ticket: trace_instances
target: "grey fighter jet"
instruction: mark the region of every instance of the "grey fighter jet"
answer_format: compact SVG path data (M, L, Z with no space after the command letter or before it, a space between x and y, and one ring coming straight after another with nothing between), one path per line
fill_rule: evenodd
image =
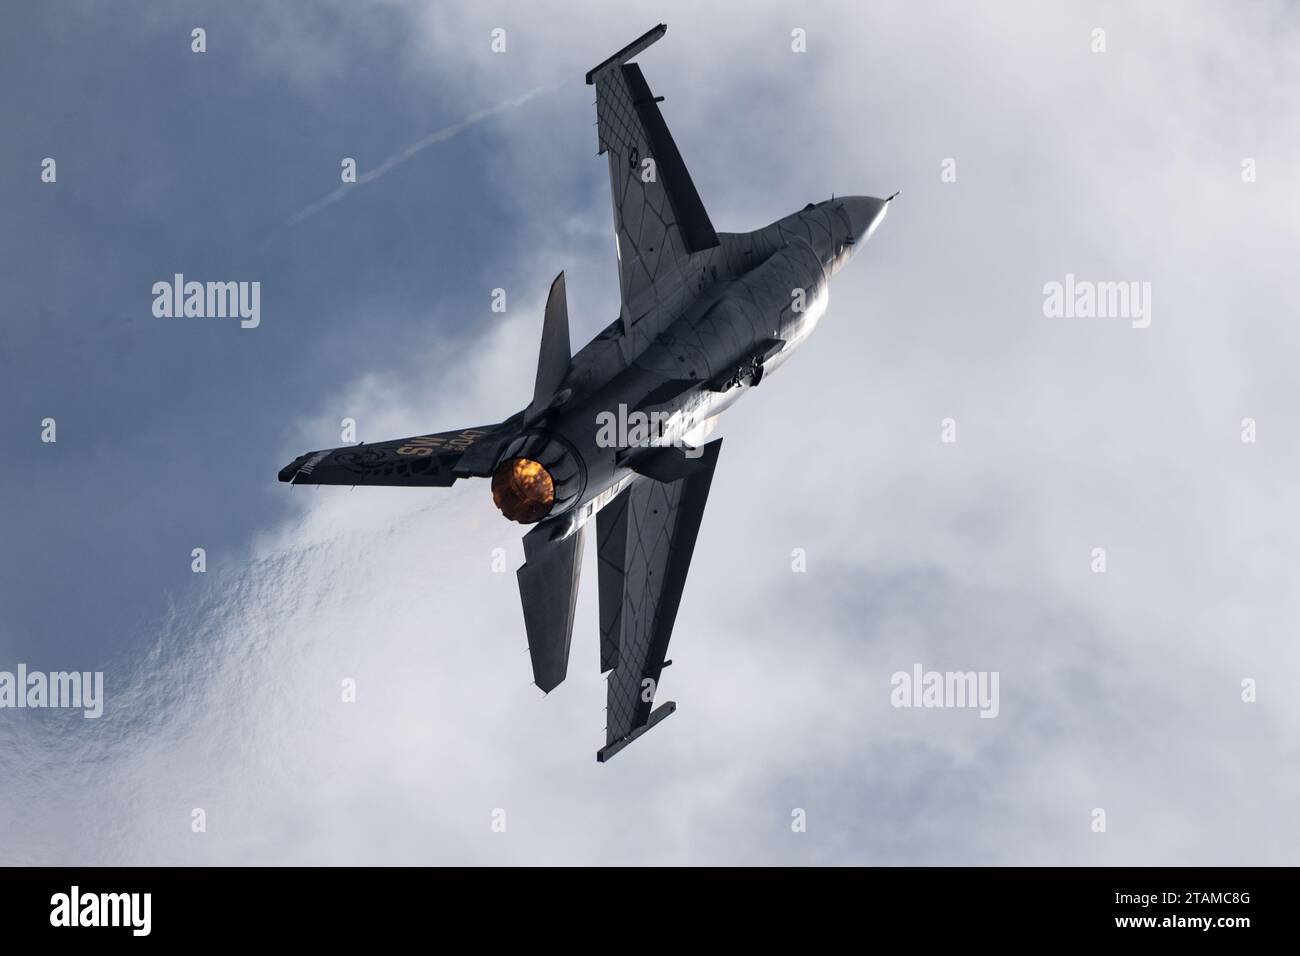
M507 519L533 526L523 538L525 561L517 573L535 682L548 694L566 677L585 530L595 517L599 575L600 667L607 676L607 737L596 758L604 762L675 710L673 701L653 706L722 441L705 442L720 413L766 379L806 340L826 308L828 281L883 221L890 199L848 196L811 204L755 232L717 233L640 68L629 61L665 34L662 23L590 71L585 82L595 87L599 152L608 157L621 294L620 316L575 354L571 353L563 272L553 281L546 306L534 392L528 407L500 423L304 454L280 471L279 480L298 484L444 486L466 477L490 478L493 500Z

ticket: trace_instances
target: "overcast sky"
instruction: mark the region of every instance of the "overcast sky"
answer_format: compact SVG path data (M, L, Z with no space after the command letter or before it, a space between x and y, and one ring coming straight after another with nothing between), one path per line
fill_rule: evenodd
M1276 864L1297 862L1300 554L1297 321L1300 15L1290 3L905 3L574 5L566 12L518 4L58 3L5 11L0 37L0 276L0 422L8 451L0 465L0 669L105 671L105 714L0 709L0 863L579 863ZM806 347L722 420L722 451L660 692L679 712L605 766L592 759L604 739L593 547L588 549L568 680L546 698L533 686L515 580L521 530L498 515L483 481L447 489L287 488L275 472L302 451L338 445L344 417L369 441L496 422L530 399L545 291L564 268L575 346L618 315L609 190L584 72L661 20L670 32L639 59L717 229L752 230L829 194L902 194L883 226L832 283L829 310ZM261 281L261 323L153 317L151 285L178 272L199 280ZM999 715L891 707L891 675L914 667L999 672ZM1045 283L1081 280L1151 283L1150 322L1044 316ZM344 156L372 175L331 203ZM191 53L192 28L207 29L207 53ZM57 159L57 183L40 182L43 158ZM207 549L207 573L190 571L194 547ZM507 290L507 313L490 311L493 288ZM45 417L57 420L57 443L40 441Z

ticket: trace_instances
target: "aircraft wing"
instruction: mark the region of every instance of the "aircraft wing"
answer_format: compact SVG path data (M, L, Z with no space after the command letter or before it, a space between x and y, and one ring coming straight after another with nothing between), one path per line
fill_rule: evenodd
M455 467L488 444L493 443L502 429L502 425L492 425L369 444L363 444L312 452L300 456L279 472L279 481L297 484L413 486L449 486L459 477L471 472Z
M596 756L602 763L675 710L673 701L652 710L670 639L721 444L720 439L704 446L699 467L688 476L668 483L642 477L597 514L597 522L602 671L607 671L607 743Z
M693 254L719 245L719 240L659 108L638 65L625 62L664 35L667 26L660 24L587 74L586 83L595 86L599 153L607 154L613 201L625 332L653 339L662 329L637 329L637 323L656 310L672 315L689 299L688 278L694 275L689 262Z

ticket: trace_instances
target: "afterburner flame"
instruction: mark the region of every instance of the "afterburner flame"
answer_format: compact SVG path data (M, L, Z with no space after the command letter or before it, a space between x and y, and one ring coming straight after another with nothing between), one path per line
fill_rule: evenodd
M548 471L539 462L525 458L512 458L502 463L494 473L491 486L494 503L508 519L526 524L538 522L549 513L555 501L554 482Z

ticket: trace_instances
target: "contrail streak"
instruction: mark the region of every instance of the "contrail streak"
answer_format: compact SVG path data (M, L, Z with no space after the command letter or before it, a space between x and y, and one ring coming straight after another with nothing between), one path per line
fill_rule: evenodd
M308 205L284 222L282 229L298 224L329 206L345 198L351 189L358 185L372 182L415 155L433 145L451 138L468 128L491 116L517 107L538 96L558 89L561 84L555 83L540 87L498 104L477 111L454 124L434 132L386 159L376 167L358 176L356 182L343 184L328 194Z

